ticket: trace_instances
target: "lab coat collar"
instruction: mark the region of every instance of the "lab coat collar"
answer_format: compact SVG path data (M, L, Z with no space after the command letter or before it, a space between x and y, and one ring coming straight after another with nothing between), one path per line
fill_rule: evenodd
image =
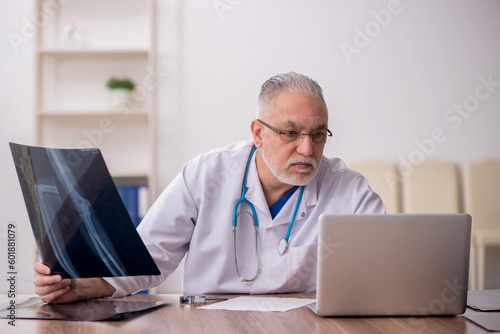
M290 198L276 217L272 220L268 205L264 195L256 167L256 159L254 154L249 168L247 180L246 197L254 206L258 210L259 220L259 224L263 227L273 226L283 224L288 224L289 222L298 197L299 191L297 190ZM316 176L310 183L305 186L303 196L298 208L295 220L296 221L307 218L307 212L306 208L309 206L315 206L317 203L317 181Z
M256 155L255 153L250 164L247 178L247 182L245 195L246 199L250 201L259 212L258 213L259 217L263 216L270 216L270 212L265 198L256 167ZM259 222L263 220L259 218Z

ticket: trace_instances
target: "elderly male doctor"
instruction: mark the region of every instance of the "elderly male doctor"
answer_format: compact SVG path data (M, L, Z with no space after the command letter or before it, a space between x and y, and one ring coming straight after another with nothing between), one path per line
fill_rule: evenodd
M323 149L331 134L328 128L328 114L321 87L313 80L303 75L291 72L275 76L264 83L259 96L258 118L251 123L252 140L239 142L198 156L186 164L181 172L164 191L149 211L138 228L139 233L161 272L160 276L149 276L114 278L63 279L58 275L50 275L50 269L40 263L35 264L37 292L44 302L67 302L83 299L108 296L119 297L159 285L175 270L182 258L186 255L183 284L183 292L191 294L218 293L253 293L310 292L316 289L316 265L318 238L318 218L323 213L384 213L385 209L380 197L371 190L365 178L355 171L348 169L340 159L329 159L323 156Z

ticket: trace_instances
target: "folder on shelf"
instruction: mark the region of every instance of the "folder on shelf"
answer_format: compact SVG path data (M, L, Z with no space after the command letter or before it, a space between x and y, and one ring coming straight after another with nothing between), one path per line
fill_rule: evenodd
M117 185L117 189L120 196L133 222L135 227L137 227L141 221L145 214L145 207L147 207L147 193L148 189L147 186L142 185Z

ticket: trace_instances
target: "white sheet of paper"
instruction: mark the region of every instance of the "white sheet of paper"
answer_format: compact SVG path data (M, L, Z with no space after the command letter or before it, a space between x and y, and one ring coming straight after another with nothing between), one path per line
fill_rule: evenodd
M198 309L220 310L251 311L261 311L265 312L276 311L282 312L301 307L315 302L315 299L285 298L277 297L237 297L230 300L207 305L202 307L198 307Z

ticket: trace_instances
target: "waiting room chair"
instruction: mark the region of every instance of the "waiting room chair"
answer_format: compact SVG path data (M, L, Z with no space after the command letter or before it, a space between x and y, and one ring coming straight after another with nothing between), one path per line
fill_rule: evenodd
M367 159L363 160L352 161L347 164L350 168L359 172L366 177L372 190L376 192L381 198L385 205L387 213L400 213L400 178L398 172L397 163L375 159Z
M485 285L485 261L486 247L500 245L500 160L483 160L481 161L468 162L464 164L464 198L465 212L469 213L472 217L472 245L471 250L474 255L471 260L471 266L475 266L477 285L477 289L482 290Z
M413 166L412 170L405 169L405 173L399 172L404 176L402 179L403 213L426 214L453 213L458 213L462 212L461 207L460 194L461 194L459 173L457 164L455 162L433 159L427 159L421 165ZM469 284L469 289L476 289L476 284L475 257L473 248L471 245Z
M402 179L403 213L437 214L435 213L457 213L461 212L459 181L458 167L455 162L440 160L433 160L427 159L420 165L416 166L410 171L406 171Z

